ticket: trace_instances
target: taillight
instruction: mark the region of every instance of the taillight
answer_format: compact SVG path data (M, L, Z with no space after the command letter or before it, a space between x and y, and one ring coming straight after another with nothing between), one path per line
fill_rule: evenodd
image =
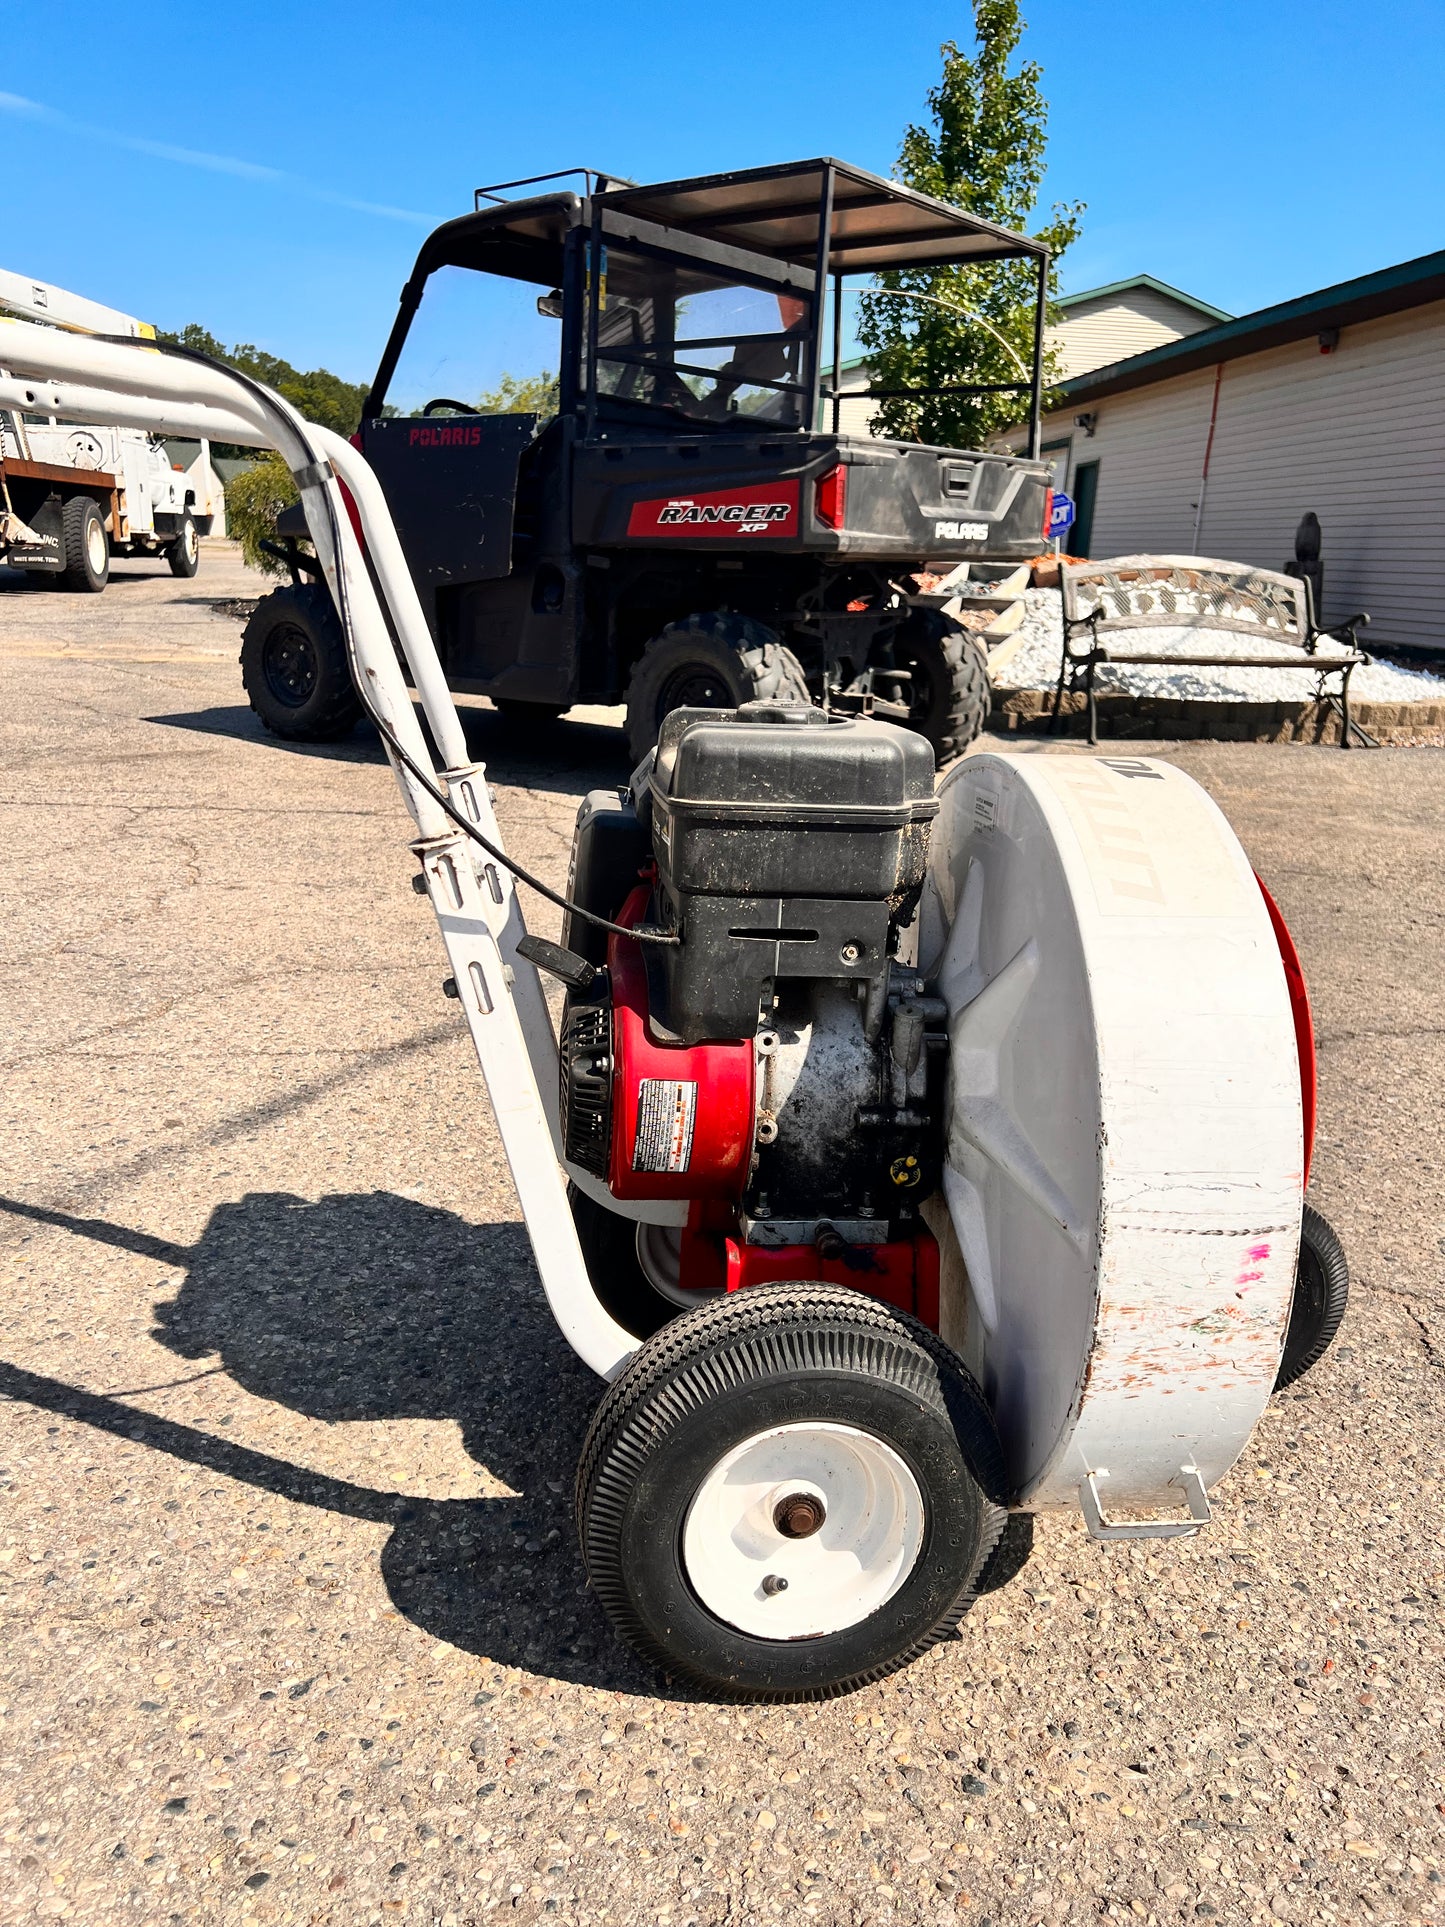
M1045 543L1050 539L1051 533L1052 505L1053 507L1054 491L1050 486L1045 491L1042 533Z
M838 463L816 481L814 506L816 519L825 526L838 531L844 526L846 510L847 467Z
M362 437L360 428L347 438L351 446L359 453L364 453Z

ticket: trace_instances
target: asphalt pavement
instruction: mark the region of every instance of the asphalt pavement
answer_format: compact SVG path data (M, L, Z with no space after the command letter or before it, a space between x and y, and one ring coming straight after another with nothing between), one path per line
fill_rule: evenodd
M1444 1221L1439 1146L1445 752L1196 744L1163 747L1219 799L1293 926L1317 1008L1323 1101L1312 1197L1341 1231L1355 1274L1351 1311L1334 1352L1271 1408L1197 1540L1094 1546L1075 1517L1041 1517L1029 1556L947 1644L889 1682L819 1707L724 1708L667 1688L620 1649L585 1586L570 1511L574 1459L600 1390L549 1321L429 909L412 893L407 821L375 738L297 749L267 739L244 704L236 664L241 608L265 586L212 544L194 582L122 563L103 597L70 597L0 578L0 1105L0 1485L0 1919L122 1923L606 1922L621 1927L762 1923L1445 1922L1445 1556L1440 1459L1445 1403ZM467 716L513 852L560 885L580 794L627 771L615 718L590 713L529 740L479 704Z

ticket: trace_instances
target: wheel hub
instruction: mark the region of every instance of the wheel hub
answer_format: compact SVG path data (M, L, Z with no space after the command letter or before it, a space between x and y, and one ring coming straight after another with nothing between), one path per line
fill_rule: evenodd
M659 696L657 708L658 726L668 713L677 708L708 708L733 707L735 699L721 675L704 664L687 665L669 678Z
M279 626L266 638L262 666L268 689L278 701L288 707L300 708L315 690L318 671L317 655L310 637L296 625L287 623Z
M820 1529L826 1517L826 1509L821 1497L810 1493L794 1492L778 1502L773 1511L773 1521L776 1529L783 1537L796 1540L809 1537Z
M821 1421L787 1425L753 1435L727 1453L703 1478L687 1512L681 1541L685 1575L703 1606L728 1624L755 1637L784 1640L818 1638L854 1627L879 1609L905 1584L919 1557L925 1533L925 1508L918 1482L902 1457L880 1438L853 1426Z

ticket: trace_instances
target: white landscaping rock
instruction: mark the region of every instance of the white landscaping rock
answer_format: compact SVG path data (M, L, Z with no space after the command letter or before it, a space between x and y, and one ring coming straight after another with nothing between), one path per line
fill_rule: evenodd
M1181 667L1099 664L1094 682L1097 692L1121 690L1135 696L1216 701L1312 701L1316 686L1302 651L1300 670L1219 667L1185 662L1192 653L1247 656L1261 654L1261 639L1238 631L1179 627L1141 628L1137 647L1151 653L1179 653ZM1025 690L1053 690L1058 678L1063 634L1061 593L1053 589L1030 589L1026 595L1027 613L1017 633L1025 639L998 673L999 694ZM1351 699L1363 702L1445 702L1445 678L1383 661L1356 667L1349 684ZM1321 637L1315 654L1322 660L1345 653L1342 645ZM1337 694L1340 680L1332 675L1328 688Z

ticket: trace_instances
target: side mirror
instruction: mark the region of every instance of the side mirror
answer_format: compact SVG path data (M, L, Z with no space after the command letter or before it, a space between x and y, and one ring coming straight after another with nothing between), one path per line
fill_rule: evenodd
M563 298L561 289L555 289L550 292L537 298L536 308L539 315L560 320L563 316Z

